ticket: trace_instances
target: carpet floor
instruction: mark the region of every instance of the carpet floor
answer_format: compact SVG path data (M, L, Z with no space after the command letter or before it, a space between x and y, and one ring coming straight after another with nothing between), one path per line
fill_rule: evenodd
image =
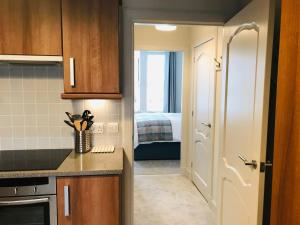
M134 174L137 175L150 175L169 174L180 174L180 160L147 160L145 161L135 161L134 164Z
M190 180L179 174L162 174L158 175L134 175L134 225L214 225L213 220L213 215L206 202L200 193Z

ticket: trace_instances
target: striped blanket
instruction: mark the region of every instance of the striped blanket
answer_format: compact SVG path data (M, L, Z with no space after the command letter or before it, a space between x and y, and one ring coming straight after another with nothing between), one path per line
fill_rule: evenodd
M173 137L172 126L171 121L165 116L161 114L157 113L142 113L140 114L136 114L136 119L138 135L138 142L140 143L155 142L165 141L165 142L169 141L173 141Z

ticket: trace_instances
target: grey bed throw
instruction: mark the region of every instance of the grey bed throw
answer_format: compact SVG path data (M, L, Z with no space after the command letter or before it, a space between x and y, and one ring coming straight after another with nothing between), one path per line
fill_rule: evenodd
M172 126L171 121L165 116L161 114L157 113L137 113L139 114L134 114L136 115L136 119L138 135L138 141L139 143L160 142L164 142L173 141L173 137Z

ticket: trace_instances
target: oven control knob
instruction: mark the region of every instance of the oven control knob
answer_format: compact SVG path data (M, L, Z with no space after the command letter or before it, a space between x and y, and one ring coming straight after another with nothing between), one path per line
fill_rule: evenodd
M14 194L17 195L18 189L16 186L14 189Z
M33 190L34 193L37 193L37 187L34 187Z

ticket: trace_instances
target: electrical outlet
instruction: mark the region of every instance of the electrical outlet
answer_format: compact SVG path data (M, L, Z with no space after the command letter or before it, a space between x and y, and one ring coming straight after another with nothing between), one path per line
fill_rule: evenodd
M94 123L91 128L92 133L95 134L103 134L104 132L104 124L102 123Z
M112 123L108 123L107 126L108 133L118 133L119 131L119 127L118 123L114 122Z

